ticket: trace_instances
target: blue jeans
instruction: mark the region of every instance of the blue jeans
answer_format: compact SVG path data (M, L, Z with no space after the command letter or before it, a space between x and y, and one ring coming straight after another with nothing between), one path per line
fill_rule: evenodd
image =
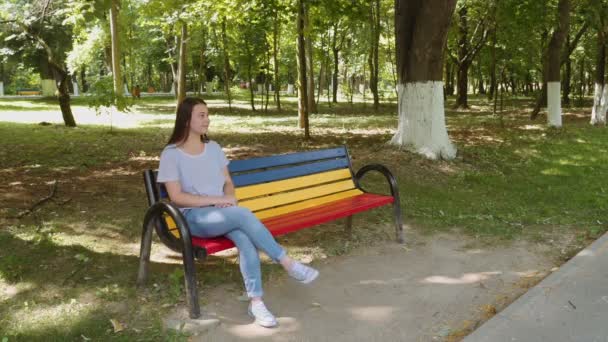
M279 262L286 254L285 250L278 244L272 235L256 216L247 208L235 206L223 208L209 207L186 209L184 215L189 225L192 236L207 238L224 236L234 242L239 252L239 263L248 297L259 297L263 296L260 261L257 250L262 250L274 261Z

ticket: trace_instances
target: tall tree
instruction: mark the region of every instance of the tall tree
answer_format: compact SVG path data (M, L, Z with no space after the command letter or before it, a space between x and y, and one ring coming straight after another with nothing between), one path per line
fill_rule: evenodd
M395 0L395 25L398 80L398 104L399 122L397 131L391 142L396 145L405 147L432 159L450 159L456 157L456 149L449 139L445 122L442 70L447 33L457 0Z
M560 71L562 55L562 51L567 33L569 29L570 7L570 0L560 0L558 6L557 24L550 41L547 52L546 67L547 94L548 108L548 114L547 118L549 126L562 127L561 95L560 88L561 77Z
M317 113L317 108L314 95L315 86L314 77L313 43L313 31L310 19L310 1L304 1L303 5L304 7L304 28L303 26L305 45L305 60L307 76L306 78L307 98L308 105L306 110L310 113Z
M597 29L597 49L595 75L595 86L594 101L592 109L591 120L591 125L606 125L606 111L608 107L608 87L606 87L605 78L606 50L606 40L603 25Z
M123 82L120 65L121 59L120 41L119 26L119 22L120 0L112 0L110 4L110 21L111 43L111 48L113 84L115 96L120 99L124 93L123 86Z
M305 30L306 0L298 0L298 4L297 8L298 12L297 21L297 52L298 56L297 60L298 62L298 101L299 127L305 129L305 139L310 139L309 124L309 104L308 97L313 95L308 94L307 79L308 75L307 70L306 55Z
M590 6L589 21L591 21L597 33L596 38L596 53L595 80L595 87L594 98L590 123L593 125L606 125L606 112L608 108L608 87L605 82L606 60L608 29L608 25L605 18L608 13L608 5L605 1L599 0L590 0ZM581 85L585 83L581 76ZM581 71L585 70L581 66Z
M373 95L373 105L375 110L378 110L379 106L379 91L378 87L379 77L379 44L381 32L381 27L380 0L370 1L370 17L369 19L371 28L370 33L371 37L370 42L370 51L368 60L370 75L370 89Z
M187 54L188 32L188 28L186 23L182 21L181 24L181 28L180 45L179 52L178 75L177 98L177 104L181 103L186 96L186 84L187 62Z
M228 45L227 40L228 42L226 27L226 17L223 15L221 23L222 45L224 65L224 86L225 92L227 96L229 105L229 110L232 111L232 100L230 86L231 73L230 72L230 65Z
M457 76L457 93L456 106L462 108L468 108L468 78L469 70L474 60L486 42L488 35L488 31L486 17L488 13L486 6L479 2L472 3L476 7L471 9L471 0L464 0L459 3L458 16L458 29L459 35L457 51L457 56L449 55L458 67ZM474 18L475 27L471 34L468 26L471 22L471 18ZM478 11L474 17L471 13L474 8Z
M66 2L59 0L34 1L36 2L25 1L7 2L0 4L0 19L5 29L15 33L4 41L18 40L26 44L20 44L20 49L27 48L40 49L51 72L58 91L58 100L65 126L75 127L76 123L71 109L69 89L70 76L65 65L65 56L70 47L71 41L71 26L63 24L67 19Z
M561 114L561 84L560 69L562 64L566 61L563 57L562 49L569 29L570 13L570 0L559 0L557 11L557 15L549 43L546 49L543 53L542 64L543 86L537 98L536 104L531 114L531 119L534 120L538 115L543 104L547 103L547 118L549 126L561 127L562 123ZM550 33L545 31L542 36L546 36Z

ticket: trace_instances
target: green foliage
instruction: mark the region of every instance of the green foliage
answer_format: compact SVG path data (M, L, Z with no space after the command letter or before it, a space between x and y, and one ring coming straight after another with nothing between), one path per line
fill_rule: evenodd
M170 297L172 302L176 302L183 296L184 272L182 267L177 267L169 276L169 291Z
M114 106L120 111L128 111L133 101L123 96L116 96L113 86L113 79L111 75L107 75L102 77L101 77L91 85L89 105L95 109L99 115L104 108L108 109Z
M8 86L5 88L6 94L16 94L17 91L21 89L33 89L38 90L40 87L40 75L34 72L33 68L27 67L23 64L19 64L14 70L14 72L9 80Z

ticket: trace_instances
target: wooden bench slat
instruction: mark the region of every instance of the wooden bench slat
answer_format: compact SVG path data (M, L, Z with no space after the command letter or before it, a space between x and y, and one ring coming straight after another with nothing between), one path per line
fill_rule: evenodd
M340 192L356 188L351 178L347 180L324 185L312 187L305 189L268 196L240 202L239 205L248 208L253 211L270 208L301 201L311 199L322 196Z
M347 156L345 147L337 147L328 149L305 152L301 152L264 157L253 158L245 160L238 160L232 161L229 165L229 171L234 173L266 168L288 165L292 164L309 162L318 160L345 157Z
M270 209L258 211L254 213L259 219L266 219L277 216L282 215L293 212L302 210L320 205L347 198L353 197L364 193L358 189L353 189L347 191L316 198L292 204L290 204Z
M302 211L280 216L272 219L262 221L275 237L322 223L328 222L339 218L348 216L376 207L392 203L394 199L390 196L365 193L358 196L348 198L333 202L316 208L306 209ZM224 237L208 239L193 237L192 244L206 249L208 254L212 254L235 246L232 241ZM304 218L296 222L292 222L290 219L294 214ZM332 209L332 206L339 209Z
M287 179L302 176L349 167L349 162L347 158L342 158L336 159L327 160L306 164L288 167L273 169L259 172L242 174L232 175L233 182L237 188L238 187L263 183Z
M394 197L374 194L366 193L361 195L330 203L322 206L314 207L309 209L272 218L263 221L266 226L274 235L278 235L293 231L297 229L331 221L376 207L392 203Z
M357 189L353 189L338 193L303 201L274 208L258 211L254 213L260 220L269 219L278 216L298 211L343 199L363 194L361 190ZM164 217L167 227L171 234L178 238L180 237L179 230L172 218L165 214Z
M351 173L349 169L340 169L311 175L298 177L284 180L261 184L236 188L236 197L241 201L251 198L276 193L293 190L295 189L308 187L324 183L327 183L339 180L348 179L352 177Z

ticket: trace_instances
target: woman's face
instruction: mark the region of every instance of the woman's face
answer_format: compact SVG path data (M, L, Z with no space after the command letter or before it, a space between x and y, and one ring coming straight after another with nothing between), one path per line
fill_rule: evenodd
M207 133L210 122L208 110L207 106L203 104L198 104L193 107L191 116L190 125L190 132L197 135L202 135Z

